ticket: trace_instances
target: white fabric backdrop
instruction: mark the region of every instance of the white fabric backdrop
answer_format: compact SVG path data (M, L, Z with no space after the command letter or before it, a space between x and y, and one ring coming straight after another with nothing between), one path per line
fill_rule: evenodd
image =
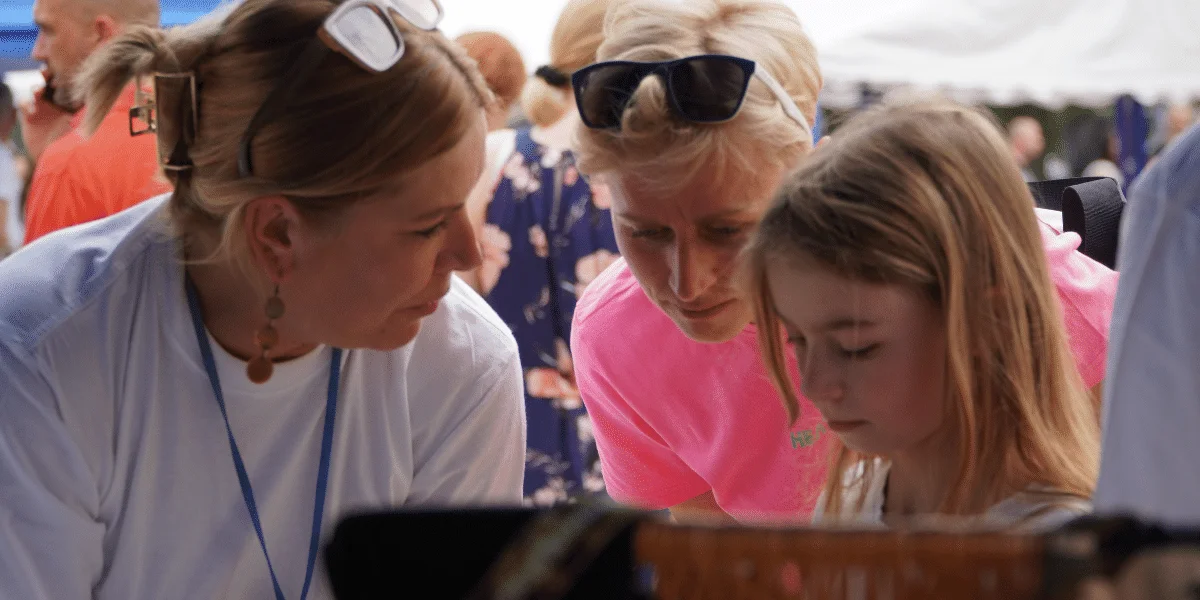
M826 86L823 102L829 106L855 104L861 82L881 86L912 86L949 92L964 101L1009 104L1029 101L1053 107L1072 102L1088 105L1108 105L1116 95L1131 93L1144 103L1200 98L1200 0L783 0L795 9L819 50ZM530 72L548 61L548 44L553 26L566 0L442 0L447 13L441 29L451 37L473 30L493 30L508 36L520 48ZM36 73L11 72L5 77L20 101L28 98L30 86L39 82Z
M832 91L837 87L863 81L879 84L911 84L926 88L950 88L966 100L1008 104L1030 101L1054 107L1069 101L1085 104L1108 104L1114 96L1129 92L1144 103L1200 97L1200 0L908 0L902 8L869 11L873 16L829 35L813 30L821 52L822 67ZM803 17L806 9L818 10L834 0L797 0L798 13Z
M784 0L795 9L818 48L827 85L826 104L855 102L857 85L864 82L882 86L899 84L947 90L963 100L1010 104L1029 101L1054 107L1069 102L1105 106L1117 95L1131 92L1143 102L1200 97L1200 0ZM521 50L531 70L548 61L549 36L564 0L520 0L514 3L491 0L443 0L447 13L443 29L451 37L470 30L489 29L508 35Z

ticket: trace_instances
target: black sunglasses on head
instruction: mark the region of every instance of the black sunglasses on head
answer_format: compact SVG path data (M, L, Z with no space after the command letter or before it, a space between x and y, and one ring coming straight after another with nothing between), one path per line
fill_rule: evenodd
M670 106L682 119L697 123L718 123L728 121L736 116L743 104L752 77L758 77L775 95L787 115L808 131L809 125L803 114L777 80L752 60L733 56L709 54L657 62L613 61L595 63L572 74L572 84L582 122L590 128L620 130L624 112L642 80L655 74L664 80Z

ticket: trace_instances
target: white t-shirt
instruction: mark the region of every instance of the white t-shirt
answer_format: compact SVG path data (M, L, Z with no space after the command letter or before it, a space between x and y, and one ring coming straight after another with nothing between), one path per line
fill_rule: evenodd
M24 599L274 598L266 563L241 494L225 429L200 355L186 300L176 243L164 234L160 197L106 219L54 233L0 264L0 597ZM517 346L507 327L475 292L457 280L411 344L390 352L351 350L344 352L322 536L327 542L341 516L363 509L419 505L520 504L525 448L524 402ZM247 381L244 364L212 344L232 429L251 480L272 561L286 598L298 598L304 580L332 349L324 347L278 367L270 382L260 387ZM309 598L331 598L323 564L319 560Z
M6 143L0 142L0 199L5 205L4 209L6 214L6 234L8 243L14 250L22 245L24 236L24 219L20 206L23 187L23 183L18 176L16 169L16 163L12 148Z
M989 508L979 520L978 524L1012 528L1030 531L1041 531L1052 530L1080 516L1091 512L1090 503L1078 497L1053 491L1037 486L1032 486L1026 491L1009 497ZM872 527L883 527L883 510L886 498L886 488L890 467L890 462L875 458L873 476L868 479L863 478L864 465L860 463L857 467L846 474L842 510L837 522ZM813 524L832 521L825 514L826 498L824 493L818 500L813 517Z

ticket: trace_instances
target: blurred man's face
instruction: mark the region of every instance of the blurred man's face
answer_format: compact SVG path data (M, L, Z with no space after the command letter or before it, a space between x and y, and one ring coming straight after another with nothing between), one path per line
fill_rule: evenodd
M1043 154L1045 150L1045 141L1040 126L1034 129L1031 129L1028 144L1028 155L1030 160L1035 159Z
M1045 143L1043 131L1039 123L1031 118L1027 117L1022 117L1011 125L1010 138L1015 157L1023 168L1044 154L1045 149Z
M99 46L102 40L99 30L94 25L94 14L70 0L36 0L33 9L34 20L39 32L31 56L47 66L47 83L54 88L61 90L69 86L84 60ZM57 97L50 100L60 104L65 103L67 96L59 90Z
M1187 129L1194 120L1195 114L1191 105L1187 104L1178 104L1171 107L1168 114L1168 125L1169 135L1172 139Z

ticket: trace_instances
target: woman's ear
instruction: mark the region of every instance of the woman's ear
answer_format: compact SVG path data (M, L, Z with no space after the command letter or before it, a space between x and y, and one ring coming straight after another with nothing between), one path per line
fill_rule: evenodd
M296 252L294 238L298 234L301 223L300 216L294 205L282 196L265 196L247 202L243 217L243 223L249 249L255 265L264 272L268 279L277 284L285 282L295 269Z

